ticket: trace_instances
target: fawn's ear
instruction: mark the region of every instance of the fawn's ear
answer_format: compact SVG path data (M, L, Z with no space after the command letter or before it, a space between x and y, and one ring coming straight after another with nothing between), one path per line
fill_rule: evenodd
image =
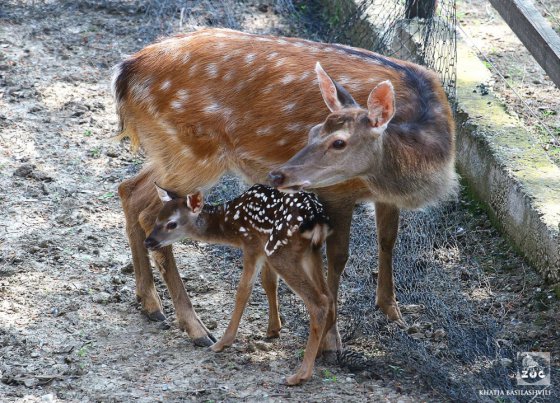
M160 199L163 203L165 203L173 199L175 199L179 197L178 195L159 186L154 181L154 184L157 190L158 195Z
M203 197L202 192L198 191L196 192L188 195L187 198L187 205L190 210L194 213L199 213L202 209L204 201L203 202Z
M368 108L368 116L373 127L380 127L388 124L395 114L395 98L393 84L388 80L386 80L377 85L371 92L369 95L367 104Z
M315 72L316 72L320 90L325 103L331 112L334 112L342 109L346 107L356 107L358 106L356 102L348 92L340 85L330 78L330 77L324 70L319 62L316 63Z

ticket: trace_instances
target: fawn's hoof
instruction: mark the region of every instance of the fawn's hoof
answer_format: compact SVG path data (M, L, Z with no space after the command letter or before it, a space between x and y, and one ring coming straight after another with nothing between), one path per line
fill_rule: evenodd
M230 345L228 345L220 342L216 342L209 347L210 350L216 353L221 352L227 347Z
M285 378L285 384L288 386L294 386L299 385L303 383L308 379L306 378L304 378L297 374L295 374Z
M202 337L196 338L192 340L194 345L198 347L209 347L216 343L216 340L213 335L209 334L207 335Z
M166 316L160 311L162 310L157 310L153 312L150 312L144 311L144 313L146 316L150 321L154 321L161 322L166 320Z

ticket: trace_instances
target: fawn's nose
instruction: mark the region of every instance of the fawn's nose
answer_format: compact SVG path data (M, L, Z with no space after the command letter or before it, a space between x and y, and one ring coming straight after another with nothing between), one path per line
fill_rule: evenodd
M281 186L285 181L286 177L285 176L282 172L278 171L273 171L269 173L268 178L271 184L275 187Z
M153 238L149 237L145 239L144 244L147 249L155 249L158 244L158 242Z

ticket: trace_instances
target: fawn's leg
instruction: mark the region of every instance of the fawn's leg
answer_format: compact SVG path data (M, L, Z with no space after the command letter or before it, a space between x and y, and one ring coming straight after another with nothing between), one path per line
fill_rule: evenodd
M278 306L278 296L277 292L278 288L278 274L269 266L268 262L265 262L261 274L261 282L267 296L269 308L269 317L267 333L267 338L278 338L280 335L280 331L282 326Z
M389 320L394 321L401 327L406 326L396 301L393 274L392 261L393 251L398 232L399 222L399 209L395 206L377 202L375 206L379 256L379 265L377 289L376 304L387 316Z
M236 293L235 307L231 318L225 333L219 341L210 347L215 352L219 352L233 344L237 333L240 321L247 303L251 294L254 283L262 265L264 257L258 257L244 251L243 271L240 280Z
M332 296L325 280L323 269L323 261L320 247L315 247L307 254L306 254L303 260L304 266L308 267L307 272L311 274L312 282L320 287L321 292L329 297L328 313L324 330L321 339L323 343L329 331L333 325L336 325L336 301ZM321 353L321 346L319 351Z
M313 373L314 364L319 348L323 334L326 330L327 321L332 310L328 307L332 305L333 300L330 296L324 279L321 275L319 285L315 279L319 276L306 272L306 268L302 263L302 258L301 254L298 256L291 251L293 257L291 260L287 253L277 259L273 263L278 272L294 292L300 296L304 302L309 314L310 320L310 325L309 334L302 363L296 373L286 378L287 385L296 385L309 379ZM317 268L321 271L321 265ZM318 270L315 266L314 270Z
M150 320L160 321L165 320L165 316L162 311L162 304L154 285L154 280L147 250L144 245L145 233L139 222L139 217L142 212L150 203L152 198L146 196L145 192L135 191L138 187L149 178L149 171L145 170L135 177L122 182L119 187L119 194L125 216L126 224L126 230L132 255L136 286L136 295L142 306L142 310Z
M196 346L204 347L211 346L216 340L199 318L187 294L182 281L179 275L171 246L168 246L152 252L155 264L159 269L166 284L176 310L176 315L179 328L185 330Z

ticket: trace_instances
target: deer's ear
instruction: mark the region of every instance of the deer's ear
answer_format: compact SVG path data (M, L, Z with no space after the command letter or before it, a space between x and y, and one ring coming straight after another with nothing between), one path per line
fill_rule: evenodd
M158 195L160 199L163 203L165 203L173 199L179 198L178 197L178 195L159 186L154 181L154 184L157 190Z
M204 201L203 202L203 197L202 192L198 191L196 192L188 195L187 198L187 205L190 210L194 213L199 213L202 209Z
M386 80L377 85L371 92L368 98L367 107L368 105L368 116L373 127L380 127L388 124L395 114L395 98L393 84L388 80Z
M356 102L348 92L340 85L330 78L330 77L324 70L319 62L316 63L315 72L316 72L320 90L325 103L331 112L337 111L346 107L356 107L358 106Z

